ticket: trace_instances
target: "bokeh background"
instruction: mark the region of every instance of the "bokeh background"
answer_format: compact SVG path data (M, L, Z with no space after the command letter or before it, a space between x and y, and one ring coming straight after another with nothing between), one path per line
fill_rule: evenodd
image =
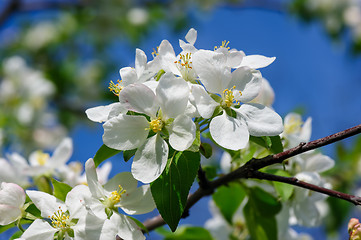
M243 51L247 54L258 54L276 58L275 62L261 71L274 89L275 95L274 109L283 117L289 112L296 111L302 113L305 118L312 117L312 139L317 139L359 124L361 119L361 56L359 52L361 39L361 4L356 1L318 0L286 1L220 1L215 0L205 1L93 1L1 0L0 5L0 138L1 156L14 151L27 155L37 149L52 150L64 136L70 136L74 143L74 151L71 160L84 162L94 155L102 144L103 126L88 121L84 112L87 108L116 101L116 97L108 89L109 80L119 80L119 69L128 66L134 66L135 48L141 48L151 60L151 54L163 39L168 39L179 54L178 39L183 39L189 28L193 26L198 32L196 48L212 49L224 40L230 41L229 46ZM208 198L204 198L193 207L188 218L181 220L180 225L189 224L200 226L211 216L208 210ZM356 157L343 155L341 150L353 148L357 138L353 137L339 145L326 146L321 150L335 159ZM113 166L110 177L121 171L129 171L131 162L124 163L119 155L110 159ZM30 85L36 85L35 89L41 89L46 83L35 83L32 77L36 73L53 86L35 96L31 95ZM315 229L298 228L299 231L307 231L316 239L326 239L325 232L329 231L330 227L322 226ZM357 178L341 179L346 185L343 190L352 191L356 189ZM25 63L27 70L11 69L9 60L15 60ZM347 228L344 221L335 225L341 239L346 236ZM339 166L338 171L349 171L355 161ZM342 220L361 213L347 211ZM9 87L5 82L13 78L17 79L13 87ZM163 239L160 235L152 232L148 239ZM138 217L142 222L158 212ZM0 239L8 239L11 232L0 234ZM344 172L339 174L354 176L356 172Z

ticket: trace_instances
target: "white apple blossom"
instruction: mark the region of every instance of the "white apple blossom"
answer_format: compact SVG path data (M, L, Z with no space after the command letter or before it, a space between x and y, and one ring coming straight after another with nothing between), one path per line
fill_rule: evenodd
M312 118L310 117L309 116L305 122L302 121L302 116L296 113L290 113L288 114L287 114L284 120L284 132L280 135L286 140L285 144L286 148L291 148L296 146L302 142L307 142L309 141L311 137L312 127Z
M25 173L25 169L28 167L28 163L26 161L23 157L16 153L12 153L12 154L7 155L8 161L6 159L0 158L0 183L3 182L8 182L15 183L25 188L29 186L30 186L29 176Z
M76 208L82 208L88 211L86 218L79 221L87 223L91 222L95 223L92 229L100 235L99 239L111 239L118 235L125 240L130 239L146 239L141 231L133 221L124 215L118 213L117 208L121 208L126 214L142 214L152 211L155 207L154 201L151 194L149 185L144 185L137 187L137 181L133 178L131 173L125 172L119 173L107 182L103 187L98 180L93 159L89 159L86 163L86 174L88 186L82 185L77 186L72 190L78 193L76 197L78 200ZM89 231L79 228L76 230L83 239L89 239ZM91 226L81 225L88 228Z
M144 116L136 115L126 115L122 114L109 120L103 125L104 129L103 141L105 145L111 148L121 150L129 150L138 148L134 157L131 172L136 179L145 183L151 182L158 178L163 171L167 162L168 156L168 145L162 137L161 133L166 130L169 134L169 142L172 147L179 151L183 151L190 147L194 140L196 127L192 119L184 114L188 102L189 90L188 85L186 82L170 73L166 73L159 79L159 84L156 89L156 94L149 88L142 84L136 84L130 85L123 89L119 95L120 102L126 106L128 110L140 113L146 114L151 117L149 122ZM156 134L148 138L149 130Z
M77 196L81 193L77 189L73 189L68 193L64 202L51 195L44 192L32 190L27 190L26 193L37 208L41 211L41 215L44 219L36 219L26 230L21 237L22 238L28 240L35 240L39 239L50 240L54 240L54 234L57 233L58 239L77 239L77 228L86 228L77 221L86 215L86 210L82 206ZM45 219L49 219L49 221L45 220ZM82 222L80 223L84 224L86 223Z
M204 118L210 118L217 107L221 107L222 114L213 118L210 123L209 129L213 138L219 145L228 149L235 150L244 148L247 144L249 139L249 135L258 136L272 136L280 134L283 130L282 120L279 115L271 109L260 104L248 103L258 95L261 85L261 75L259 71L251 69L247 67L239 67L232 72L226 55L220 52L209 51L205 50L198 50L193 57L193 65L197 73L205 88L199 85L193 85L192 90L192 94L195 100L195 104L200 115ZM209 96L206 90L219 96L217 102ZM238 107L240 102L246 103Z
M24 190L19 185L12 183L10 183L2 182L0 186L0 225L6 225L11 223L14 222L22 217L24 209L23 209L25 202L25 198L26 198Z

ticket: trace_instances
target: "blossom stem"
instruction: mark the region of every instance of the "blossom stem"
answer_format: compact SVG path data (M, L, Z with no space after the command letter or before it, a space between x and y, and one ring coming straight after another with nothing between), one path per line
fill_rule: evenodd
M21 220L21 218L17 220L16 225L20 230L20 231L25 232L25 231L22 226L20 222Z
M285 177L266 173L257 171L253 171L249 177L249 178L253 178L262 180L266 180L280 182L286 183L292 185L297 186L317 192L325 194L329 196L334 197L345 200L352 203L356 205L361 205L361 197L356 196L340 192L330 189L322 187L302 181L301 181L294 177Z

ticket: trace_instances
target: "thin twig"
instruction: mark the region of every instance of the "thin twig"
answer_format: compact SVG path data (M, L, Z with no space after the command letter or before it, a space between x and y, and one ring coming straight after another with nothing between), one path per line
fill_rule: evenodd
M187 211L198 201L205 196L212 194L215 189L232 181L240 179L261 177L258 170L267 166L280 163L289 158L308 151L330 144L355 135L361 133L361 124L351 128L308 143L302 143L296 147L274 155L271 155L261 159L252 159L244 165L237 169L213 181L210 181L207 188L198 188L193 194L189 195L187 205L184 211ZM361 205L361 198L351 195L334 191L329 189L323 188L291 178L287 179L277 176L277 180L290 181L285 183L295 185L309 189L351 202L357 205ZM165 224L164 220L159 215L153 218L148 220L143 224L150 231ZM267 176L261 175L266 179Z
M252 176L249 178L254 178L256 179L273 181L286 183L292 185L297 186L317 192L325 194L329 196L334 197L345 200L356 205L361 205L361 197L356 196L340 192L330 189L322 187L302 181L301 181L294 177L286 177L270 174L257 171L253 171L255 172L252 172Z

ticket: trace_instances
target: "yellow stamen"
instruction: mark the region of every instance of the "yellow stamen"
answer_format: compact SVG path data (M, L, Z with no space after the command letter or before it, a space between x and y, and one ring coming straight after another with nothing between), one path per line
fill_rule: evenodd
M111 194L108 198L108 207L114 207L115 204L119 203L122 196L122 195L126 193L126 190L120 185L118 185L119 190L111 192Z
M151 130L156 133L162 130L163 126L163 123L160 117L156 118L158 119L154 119L149 123L150 127Z
M301 119L294 116L291 116L290 120L289 121L284 127L284 132L288 134L296 133L300 131L303 123Z
M231 89L225 89L223 92L223 97L224 103L225 103L227 107L231 107L234 103L235 104L239 105L240 103L235 98L233 94L233 89L234 91L235 87L234 85ZM242 95L241 91L238 92Z
M51 221L51 225L55 228L60 229L64 229L69 227L69 214L66 212L64 213L59 206L59 210L58 210L50 217L49 215L49 217Z
M159 46L157 46L155 50L153 47L153 51L152 54L153 58L154 58L159 55L158 49L159 51Z
M218 47L219 46L215 46L214 49L215 50L217 50L219 48L226 48L228 51L230 48L229 46L228 48L229 41L224 40L223 42L222 40L222 45Z
M112 81L110 81L109 86L110 87L108 87L110 91L114 93L115 95L119 96L120 91L124 88L120 85L121 81L119 80L118 79L116 84Z
M45 153L41 151L37 151L37 163L38 161L39 165L44 166L47 162L50 157L51 156L47 153Z

